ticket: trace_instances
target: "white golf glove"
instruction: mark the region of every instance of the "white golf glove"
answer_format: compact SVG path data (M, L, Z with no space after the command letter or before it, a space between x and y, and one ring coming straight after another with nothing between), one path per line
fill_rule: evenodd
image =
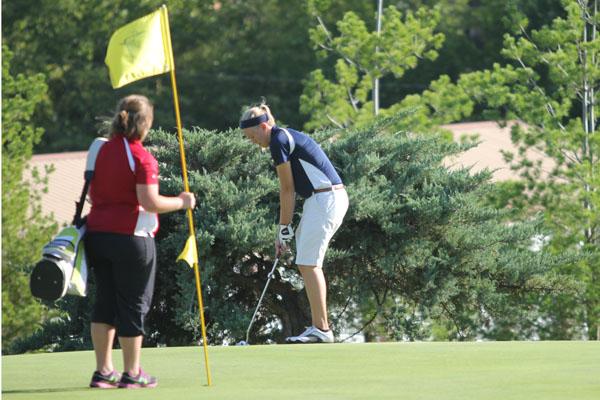
M285 251L290 248L291 242L294 236L294 232L291 224L284 225L280 223L278 234L278 243L281 251Z

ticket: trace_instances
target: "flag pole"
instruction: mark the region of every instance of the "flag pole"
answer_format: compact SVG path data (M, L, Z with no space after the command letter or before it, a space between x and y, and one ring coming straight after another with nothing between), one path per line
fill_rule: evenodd
M167 52L171 67L170 71L176 120L182 170L183 174L184 190L189 193L189 187L184 147L177 89L175 74L175 69L173 53L171 45L170 31L168 13L166 5L162 5L164 22L165 36L167 40L168 51ZM200 274L196 256L193 267L194 268L197 295L198 299L204 354L205 367L208 387L212 384L209 364L203 302L202 298ZM192 240L196 241L192 210L187 208L187 215L190 235Z

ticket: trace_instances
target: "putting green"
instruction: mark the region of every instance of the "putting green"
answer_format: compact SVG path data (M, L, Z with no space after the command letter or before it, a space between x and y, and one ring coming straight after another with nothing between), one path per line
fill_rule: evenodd
M50 399L63 400L86 399L149 399L172 400L199 399L275 399L279 400L302 399L373 399L466 400L470 399L505 400L600 399L600 342L560 342L490 342L446 343L439 342L313 345L286 345L208 348L214 385L207 387L202 347L156 348L143 349L142 362L145 369L159 378L159 386L154 389L127 390L121 389L102 390L86 388L94 366L93 352L77 352L2 356L2 399ZM117 370L122 366L120 351L114 351Z

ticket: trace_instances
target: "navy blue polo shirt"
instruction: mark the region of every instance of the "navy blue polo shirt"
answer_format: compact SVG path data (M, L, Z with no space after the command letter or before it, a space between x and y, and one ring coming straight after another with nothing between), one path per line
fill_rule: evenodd
M304 198L310 197L315 189L322 189L343 183L330 161L321 148L312 138L301 132L287 128L285 130L273 125L269 145L272 158L276 167L277 166L289 161L290 163L296 192Z

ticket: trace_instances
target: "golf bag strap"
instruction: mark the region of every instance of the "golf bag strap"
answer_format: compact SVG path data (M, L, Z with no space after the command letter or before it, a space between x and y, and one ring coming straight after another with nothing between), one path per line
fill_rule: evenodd
M81 216L91 181L94 175L95 163L101 147L109 140L105 138L96 138L89 147L86 159L86 166L84 174L84 185L78 202L76 202L76 209L72 224L79 228L83 225L85 221Z
M135 176L135 163L131 150L128 140L124 137L123 138L124 145L128 160L129 166L132 172Z

